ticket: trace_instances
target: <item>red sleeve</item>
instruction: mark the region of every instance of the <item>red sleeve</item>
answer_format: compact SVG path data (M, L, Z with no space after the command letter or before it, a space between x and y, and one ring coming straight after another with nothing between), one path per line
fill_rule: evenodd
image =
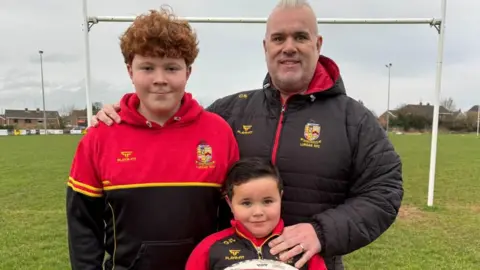
M201 241L195 248L192 252L187 262L185 270L209 270L209 251L211 247L215 242L228 236L234 233L233 228L229 228L210 235Z
M93 137L94 137L96 130L90 130L83 136L77 147L70 171L68 182L68 186L77 192L90 197L102 197L103 193L102 184L99 178L96 167L96 154L94 148L95 141Z
M325 263L323 258L319 255L318 254L314 256L313 256L308 263L308 270L328 270Z

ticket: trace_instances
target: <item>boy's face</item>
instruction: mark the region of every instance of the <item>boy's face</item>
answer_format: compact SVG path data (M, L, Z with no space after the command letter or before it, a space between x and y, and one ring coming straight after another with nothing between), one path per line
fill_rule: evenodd
M278 189L277 180L271 177L263 177L261 178L257 178L233 188L233 195L232 199L229 203L235 219L239 221L257 238L262 238L270 234L279 221L281 213L281 194Z
M190 74L190 68L187 68L184 59L152 57L146 57L137 54L133 59L132 64L127 66L128 72L135 87L136 92L145 108L154 114L163 114L171 112L178 108L183 97L185 90L186 84Z

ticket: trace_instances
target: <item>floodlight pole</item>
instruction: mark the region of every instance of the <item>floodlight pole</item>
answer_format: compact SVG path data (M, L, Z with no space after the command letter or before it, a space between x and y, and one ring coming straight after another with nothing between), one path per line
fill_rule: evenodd
M89 22L87 4L87 0L83 0L83 15L84 19L83 21L84 43L85 65L85 87L87 118L87 127L91 127L91 119L93 115L92 108L92 103L90 99L91 78L90 63L90 57L89 38L89 34L90 26Z
M386 118L387 116L386 123L386 130L387 136L389 131L389 127L390 103L390 94L391 76L391 71L392 63L388 63L390 64L385 65L388 69L388 81L387 98L387 113Z
M431 147L430 164L427 205L430 207L433 206L434 192L435 177L436 163L437 151L438 131L439 113L440 99L441 87L442 71L443 59L444 43L445 33L446 11L447 0L442 0L441 5L441 19L442 23L437 29L439 33L438 41L437 62L436 74L435 89L434 110L433 117L432 130Z
M39 50L40 59L41 73L41 83L42 93L43 111L43 124L45 135L47 135L47 119L46 114L45 97L44 84L43 65L43 58L42 56L44 52L45 51Z

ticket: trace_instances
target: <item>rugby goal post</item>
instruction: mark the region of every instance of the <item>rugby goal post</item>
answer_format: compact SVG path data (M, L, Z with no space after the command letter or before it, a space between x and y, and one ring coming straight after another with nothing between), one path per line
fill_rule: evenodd
M433 206L437 148L439 113L441 86L443 58L447 0L441 0L441 18L321 18L317 19L317 24L425 24L435 28L439 34L437 47L437 59L435 83L434 98L434 106L432 126L432 131L429 178L427 205ZM136 16L89 16L87 8L87 0L83 0L83 21L84 43L85 71L85 89L87 109L87 116L88 126L91 126L92 108L90 97L90 89L91 83L90 64L89 32L92 26L101 22L133 22ZM185 17L181 18L192 23L215 23L256 24L266 23L267 18L219 17Z

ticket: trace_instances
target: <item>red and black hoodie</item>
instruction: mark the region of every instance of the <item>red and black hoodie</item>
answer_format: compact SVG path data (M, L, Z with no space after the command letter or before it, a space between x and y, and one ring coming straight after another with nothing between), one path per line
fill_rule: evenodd
M228 169L238 158L238 148L232 131L228 124L217 115L206 111L192 98L191 94L185 93L180 110L162 127L149 121L136 111L140 102L136 94L127 94L122 98L120 115L123 122L109 127L102 123L96 128L90 128L79 144L74 157L68 182L67 196L68 240L72 270L98 270L105 264L105 269L122 270L126 269L147 270L162 269L183 270L190 253L201 240L217 230L217 210L221 197L220 189ZM109 255L104 264L105 251Z
M199 243L190 256L185 269L188 270L222 270L236 263L243 261L255 259L262 259L279 260L278 256L271 255L268 243L282 233L284 228L284 223L281 219L269 236L261 239L254 237L239 221L233 220L231 222L232 227L213 234L209 236ZM321 258L318 254L311 258L309 262L300 269L303 270L327 270L326 266L322 257ZM293 266L301 256L300 254L287 263Z

